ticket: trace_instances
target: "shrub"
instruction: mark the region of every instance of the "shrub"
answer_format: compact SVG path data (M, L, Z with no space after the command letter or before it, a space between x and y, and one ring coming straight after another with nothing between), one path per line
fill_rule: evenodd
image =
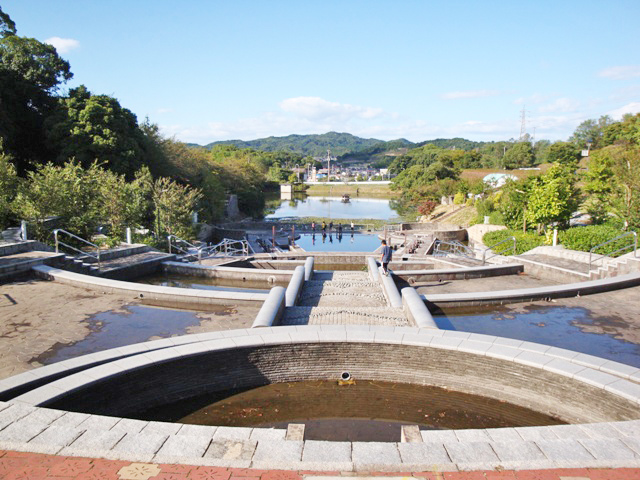
M625 233L612 225L604 224L579 227L575 227L559 233L559 241L564 247L568 249L588 252L595 246L608 241ZM595 253L608 255L625 246L629 245L633 240L631 237L626 237L597 249ZM613 256L621 255L629 252L630 248L616 253Z
M461 192L459 192L455 194L454 199L454 204L456 205L460 205L465 203L465 194Z
M435 201L431 199L427 199L429 200L426 200L417 207L418 212L422 215L430 215L433 211L438 205L438 202Z
M483 243L488 246L491 246L512 236L516 238L516 254L521 254L543 244L545 238L533 233L523 233L519 231L509 230L500 230L486 233L483 237ZM498 247L497 246L498 253L503 252L507 254L511 254L512 248L510 242L506 242Z

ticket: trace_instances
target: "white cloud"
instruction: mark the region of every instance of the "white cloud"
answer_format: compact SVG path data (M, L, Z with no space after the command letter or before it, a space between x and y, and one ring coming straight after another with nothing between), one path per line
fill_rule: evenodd
M314 120L331 119L340 119L345 120L353 118L369 119L377 117L384 113L382 109L369 107L364 107L328 101L318 97L296 97L283 100L279 105L283 111L284 111L306 119Z
M544 113L560 113L573 112L577 110L581 105L579 101L567 98L558 98L554 101L546 105L543 105L538 108L539 112Z
M624 80L633 78L640 77L640 65L630 65L628 66L616 66L607 68L602 70L598 72L598 76L606 78L610 78L616 80Z
M454 99L465 99L480 98L500 95L502 92L495 90L475 90L471 91L458 91L445 93L440 95L441 98L449 100Z
M45 43L49 44L55 47L59 54L65 54L79 47L81 43L77 40L68 38L52 37L45 40Z
M158 108L156 111L156 113L160 114L164 114L173 112L173 109L169 108Z
M620 119L626 114L635 114L640 112L640 102L632 102L619 108L608 112L607 114L611 116L612 118L616 119Z

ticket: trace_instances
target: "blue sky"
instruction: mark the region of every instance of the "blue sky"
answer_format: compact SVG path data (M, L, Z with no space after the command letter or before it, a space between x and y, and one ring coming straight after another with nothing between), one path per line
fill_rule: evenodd
M147 116L161 127L163 133L182 141L204 144L217 140L242 139L336 131L388 140L402 137L415 141L458 136L474 140L506 140L520 136L521 110L526 112L526 131L539 139L567 139L581 121L607 114L619 119L623 113L640 111L640 2L636 0L502 2L492 1L420 0L370 1L352 0L226 0L171 0L2 0L1 5L17 24L18 34L54 44L61 55L70 62L74 78L66 87L84 84L94 93L112 95L142 120Z

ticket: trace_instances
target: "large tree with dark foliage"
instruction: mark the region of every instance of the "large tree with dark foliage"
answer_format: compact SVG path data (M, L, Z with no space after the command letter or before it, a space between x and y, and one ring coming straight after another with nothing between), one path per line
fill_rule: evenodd
M69 63L59 57L54 47L32 38L20 37L16 35L15 25L8 15L0 10L0 135L3 151L12 155L19 172L24 172L30 164L39 162L47 157L44 140L44 121L56 104L55 95L60 84L72 78Z

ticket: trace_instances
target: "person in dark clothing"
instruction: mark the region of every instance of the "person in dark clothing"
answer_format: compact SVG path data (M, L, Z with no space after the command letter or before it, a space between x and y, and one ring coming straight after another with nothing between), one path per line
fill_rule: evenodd
M382 248L381 257L380 261L381 261L383 273L387 277L389 274L388 265L392 259L392 253L393 251L391 247L387 245L386 239L381 241Z

